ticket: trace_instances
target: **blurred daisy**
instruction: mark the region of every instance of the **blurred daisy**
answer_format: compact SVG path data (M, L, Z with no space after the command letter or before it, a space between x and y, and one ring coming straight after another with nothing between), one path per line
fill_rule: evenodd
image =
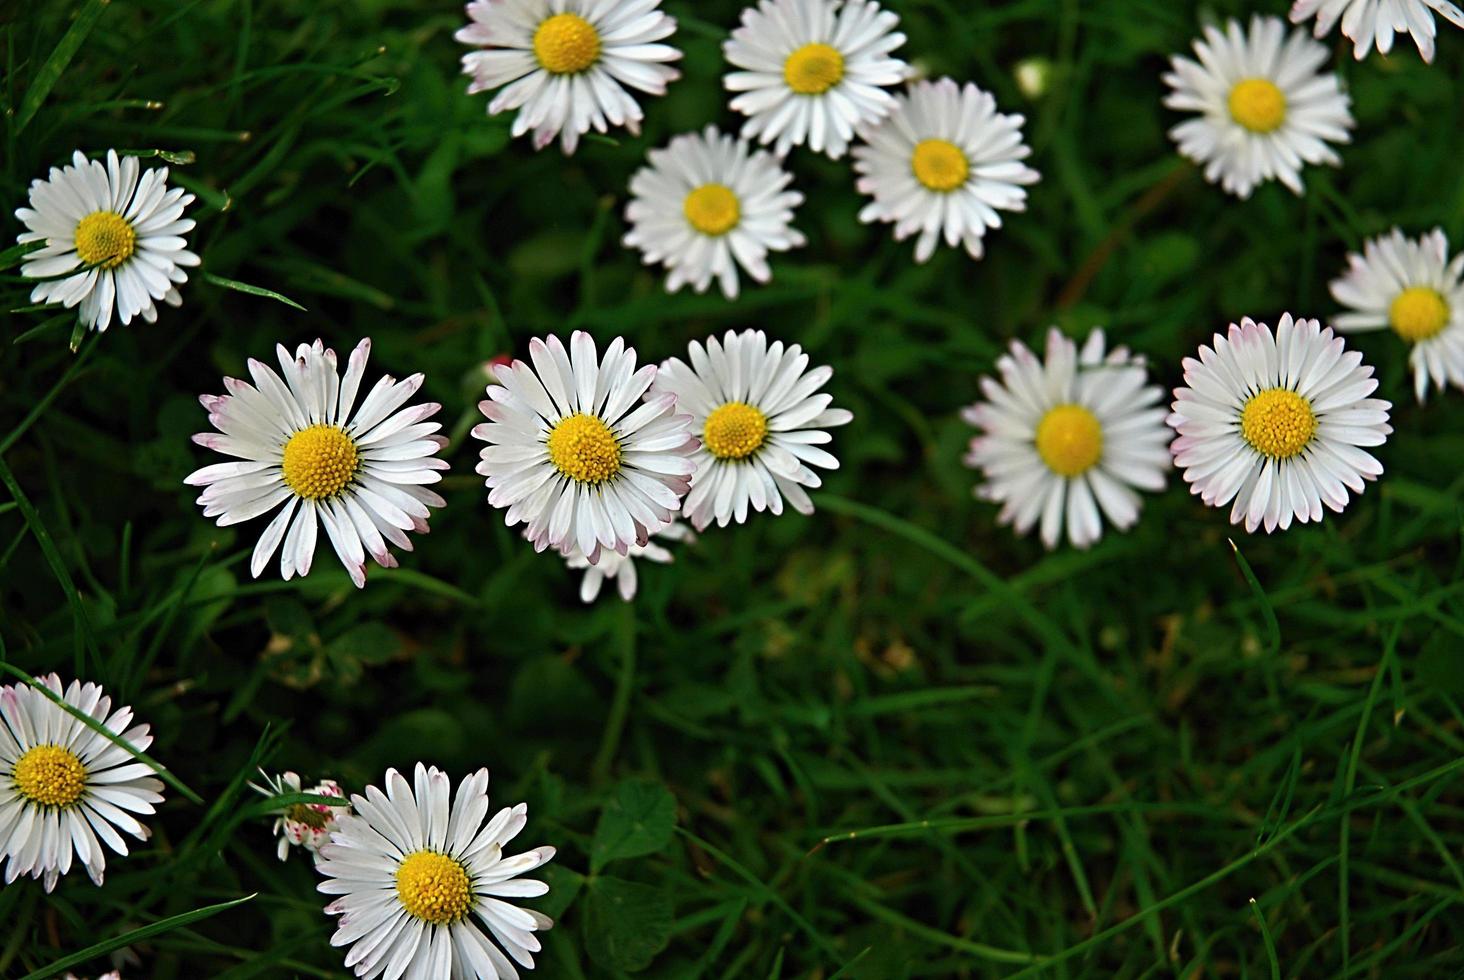
M640 402L658 372L654 364L635 370L636 352L617 337L599 360L593 339L584 331L574 331L568 351L558 337L530 341L531 366L521 360L496 368L498 384L487 386L488 398L478 404L488 421L475 427L472 435L487 442L476 471L486 478L491 506L505 508L508 527L527 522L526 535L537 550L578 548L591 564L600 562L604 549L623 555L671 523L689 486L695 440L689 432L690 416L676 414L675 397L656 394Z
M350 813L349 806L344 803L346 795L338 783L332 780L324 780L308 788L302 788L301 776L289 770L276 777L260 770L266 785L262 787L251 783L250 787L267 797L301 794L340 798L343 802L338 806L316 803L293 803L279 810L272 829L273 834L278 837L277 854L280 861L286 861L291 846L298 846L314 855L329 839L329 835L340 819Z
M674 559L671 551L651 540L644 545L632 545L624 556L611 552L602 552L598 564L592 565L577 546L564 556L568 567L573 570L585 570L579 595L584 603L593 603L598 596L605 580L610 579L616 582L618 591L624 601L631 601L636 593L638 581L635 559L643 559L658 563L671 563ZM678 521L674 521L653 536L667 541L693 542L696 538L690 529Z
M1171 465L1162 389L1149 383L1144 360L1121 346L1106 354L1104 331L1093 330L1081 350L1055 327L1048 331L1044 361L1017 340L997 363L1001 379L981 378L984 400L963 410L963 419L983 432L972 440L965 464L981 470L987 481L976 489L977 497L1003 505L998 520L1024 535L1040 522L1040 538L1048 549L1057 547L1065 526L1068 539L1076 548L1087 548L1102 538L1103 518L1122 531L1137 523L1143 500L1135 490L1162 491Z
M853 150L858 190L874 199L859 214L860 221L893 223L897 242L917 234L916 262L927 262L942 238L948 246L962 245L973 258L982 258L985 231L1001 227L1000 211L1025 211L1027 193L1023 185L1035 184L1041 176L1023 162L1032 152L1022 141L1023 116L998 114L994 97L972 84L961 86L949 78L916 83L896 99L895 109L885 120L862 134L866 142Z
M372 785L351 799L356 815L344 818L323 848L316 869L327 878L318 887L322 893L341 896L325 907L328 914L341 916L331 945L351 947L344 962L358 977L517 978L512 961L531 970L541 945L534 933L552 927L552 919L504 900L547 894L546 883L521 877L553 859L555 848L540 847L506 858L502 850L526 825L526 804L502 809L484 825L489 806L487 769L481 769L461 782L450 805L451 781L441 770L417 763L412 785L394 768L385 773L386 793Z
M437 422L425 422L442 408L437 402L403 407L425 380L419 373L400 382L384 375L356 406L371 345L368 337L352 351L344 378L338 376L336 353L318 341L297 347L293 358L283 344L276 347L283 378L257 359L247 362L255 385L225 377L226 395L199 398L219 432L195 434L193 442L244 461L209 465L187 476L185 483L206 488L196 501L221 526L234 525L280 509L255 545L250 573L257 578L278 549L283 579L310 572L321 525L356 587L364 586L368 553L382 568L398 566L387 542L412 551L407 531L427 533L431 507L444 507L444 499L424 485L438 482L448 464L434 455L448 443Z
M1359 61L1365 59L1374 43L1381 54L1390 53L1396 32L1411 35L1424 61L1431 63L1435 53L1435 12L1458 27L1464 27L1464 10L1449 0L1295 0L1289 18L1297 25L1315 16L1315 37L1324 37L1341 19L1343 35L1354 41L1354 58Z
M153 168L141 173L138 159L108 150L106 163L89 159L78 149L70 166L51 169L47 180L33 180L29 195L31 207L18 209L15 214L28 228L16 238L18 243L46 242L44 247L25 256L21 270L23 277L47 279L31 291L32 303L61 303L68 309L79 306L79 317L87 328L105 332L115 315L125 325L138 315L150 323L157 320L157 299L176 307L182 304L177 286L188 280L182 267L199 265L200 257L186 250L183 235L196 227L193 219L181 216L194 197L180 188L167 189L168 168Z
M1396 227L1390 234L1364 242L1363 255L1349 254L1347 273L1331 283L1331 294L1350 311L1337 316L1333 322L1339 333L1390 328L1409 345L1416 395L1423 402L1431 379L1440 389L1449 384L1464 387L1464 253L1449 261L1447 240L1441 228L1419 239L1410 240Z
M760 0L758 6L743 9L741 25L724 44L725 58L743 71L730 72L724 80L727 90L741 93L732 99L730 109L748 116L741 135L768 144L775 141L779 155L800 144L836 159L843 156L857 128L881 119L894 107L894 97L884 88L902 82L908 66L890 53L904 43L905 35L894 31L900 19L871 0Z
M97 980L121 980L121 976L119 971L111 971L111 972L98 976ZM65 980L82 980L74 974L67 972Z
M1281 18L1254 16L1248 34L1237 20L1228 20L1224 32L1210 25L1193 45L1199 61L1173 55L1171 71L1163 79L1173 90L1163 101L1168 108L1201 113L1169 131L1181 154L1201 165L1206 179L1244 200L1263 182L1276 178L1298 195L1302 192L1301 170L1304 163L1340 165L1341 159L1327 143L1348 143L1354 122L1337 74L1319 70L1329 57L1328 50L1299 31L1288 31Z
M673 139L667 147L649 151L649 163L633 175L625 218L632 226L623 243L642 252L645 264L663 263L669 270L666 289L673 293L689 283L697 292L706 292L715 277L728 299L739 295L738 265L760 284L772 278L766 254L805 245L805 237L791 226L793 211L803 200L802 194L787 189L792 179L770 152L752 150L746 141L720 134L715 126L708 126L702 134L684 134Z
M105 863L104 845L124 857L129 852L119 830L139 840L147 840L151 833L134 815L152 815L164 787L150 766L139 761L117 741L143 753L153 742L147 725L132 726L132 708L111 709L112 701L97 684L74 681L64 690L57 674L36 678L36 682L112 732L116 742L98 733L44 695L35 685L20 684L0 686L0 856L7 857L5 884L24 874L43 879L45 891L51 892L60 876L69 873L74 858L97 885L103 884Z
M681 73L665 64L680 59L681 51L660 42L675 32L676 21L659 10L660 0L474 0L465 6L471 23L455 32L456 41L480 48L462 57L463 72L473 78L468 88L469 95L502 87L487 107L490 114L519 109L511 130L514 138L532 130L535 148L540 150L559 136L564 154L573 154L581 136L592 127L602 134L613 124L638 135L643 110L627 88L659 97Z
M1233 500L1231 523L1243 523L1249 533L1264 525L1267 532L1323 518L1323 505L1340 513L1349 501L1348 489L1358 494L1383 472L1381 464L1361 447L1380 446L1392 430L1388 424L1389 402L1367 397L1378 387L1371 367L1362 364L1360 353L1345 350L1343 340L1314 320L1295 320L1286 313L1273 334L1269 326L1246 319L1199 350L1199 360L1185 358L1185 387L1177 388L1168 424L1179 433L1171 448L1191 490L1210 506L1222 507Z
M849 411L831 407L832 395L818 391L832 378L833 368L821 366L808 371L809 358L796 343L786 348L780 340L770 344L761 329L727 332L720 343L715 336L689 345L690 365L674 357L664 364L653 389L675 399L679 409L692 413L692 428L702 442L694 457L696 467L682 511L699 532L715 520L719 526L746 521L749 509L782 514L784 497L799 513L812 514L814 507L804 488L819 488L822 480L812 468L836 469L839 461L820 446L833 440L825 429L849 423L853 417Z

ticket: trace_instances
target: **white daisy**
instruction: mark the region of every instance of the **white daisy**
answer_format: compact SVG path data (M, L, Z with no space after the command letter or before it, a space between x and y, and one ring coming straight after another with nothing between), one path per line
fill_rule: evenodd
M1362 364L1361 353L1345 350L1343 340L1314 319L1295 320L1286 313L1273 334L1269 326L1246 319L1199 350L1199 359L1184 359L1186 387L1177 388L1168 424L1179 433L1171 448L1185 479L1207 505L1221 507L1234 500L1230 518L1251 533L1263 524L1267 532L1323 518L1323 505L1340 513L1349 501L1348 489L1358 494L1383 472L1381 464L1361 447L1380 446L1392 430L1388 424L1389 402L1367 397L1378 387L1371 367Z
M188 280L182 266L199 266L200 258L188 250L183 235L194 228L195 220L181 216L194 197L180 188L167 188L168 167L149 169L139 175L139 159L108 150L106 163L89 159L78 149L70 166L51 169L47 180L33 180L29 195L31 207L14 212L28 229L17 237L17 243L46 242L44 247L26 255L21 270L23 277L47 279L31 291L32 303L61 303L68 309L79 306L80 320L90 329L106 331L115 313L124 325L140 314L148 323L157 321L157 299L176 307L182 304L177 286Z
M1101 538L1103 517L1121 531L1137 523L1143 500L1135 490L1163 491L1171 464L1162 389L1149 383L1144 359L1121 346L1106 354L1104 331L1094 329L1081 349L1054 327L1048 331L1044 362L1018 340L996 363L1001 379L981 378L984 400L963 410L962 418L983 432L972 440L965 464L981 470L987 481L976 489L977 497L1003 505L998 520L1024 535L1040 522L1040 538L1048 549L1056 547L1064 531L1074 547L1087 549Z
M1276 178L1298 195L1302 192L1301 170L1304 164L1340 165L1341 159L1327 143L1348 143L1354 122L1337 74L1319 70L1328 59L1328 50L1299 31L1289 31L1281 18L1254 16L1248 33L1236 19L1227 20L1224 32L1210 25L1193 45L1199 62L1178 55L1171 57L1172 69L1163 79L1173 90L1163 101L1168 108L1201 114L1170 129L1181 154L1201 165L1206 179L1244 200L1263 182Z
M761 329L726 333L720 344L715 336L689 344L690 365L674 357L664 364L653 389L675 398L678 407L691 413L693 431L699 434L702 442L694 457L696 467L682 511L699 532L715 520L719 526L746 521L749 509L782 514L784 497L800 513L811 514L815 508L804 488L819 488L822 480L812 468L837 469L839 460L820 446L833 440L826 428L848 424L854 416L847 409L831 408L832 396L819 391L832 377L833 369L824 365L808 371L809 358L797 344L769 343Z
M720 134L715 126L708 126L703 133L679 135L666 147L649 151L649 163L633 175L625 217L632 227L623 240L626 246L641 250L645 264L663 263L669 270L666 289L673 293L688 283L698 292L705 292L715 277L727 298L735 298L739 292L738 265L761 284L772 278L766 255L771 251L781 252L805 244L806 238L791 226L793 211L803 200L803 194L787 189L792 177L769 152L752 149L746 141Z
M636 593L638 582L635 559L643 559L658 563L671 563L674 559L671 551L651 540L644 545L632 545L623 556L613 552L602 552L598 564L592 564L576 546L564 555L568 567L573 570L585 570L579 595L584 603L593 603L598 596L605 580L612 579L618 583L618 591L624 601L631 601ZM687 526L678 521L674 521L653 536L668 541L694 542L695 536Z
M5 884L23 874L42 879L47 892L71 869L74 857L97 885L103 884L105 865L104 845L124 857L129 850L118 830L144 842L151 833L134 815L151 815L162 798L163 785L149 766L69 713L30 684L0 686L0 856L7 857ZM144 752L153 742L148 725L132 726L133 713L129 706L112 711L112 701L97 684L74 681L64 690L55 673L35 680L138 752Z
M370 350L369 337L352 350L344 377L338 377L336 353L318 341L297 347L293 359L283 344L276 347L283 378L257 359L247 362L255 385L225 377L226 395L199 398L219 432L194 435L195 443L244 461L205 466L185 478L186 484L205 487L197 501L221 527L243 522L280 508L254 548L250 572L257 578L278 549L283 579L310 572L321 524L356 587L365 585L367 553L385 569L399 565L386 544L413 550L407 531L427 533L431 507L443 507L446 501L424 485L439 482L448 464L434 455L448 443L437 422L425 422L442 408L437 402L403 407L425 380L420 373L399 382L386 375L355 406Z
M497 385L490 385L479 408L489 421L475 427L472 435L487 442L476 471L486 478L490 505L505 508L508 527L527 522L526 535L538 550L579 548L592 564L599 562L604 548L622 555L671 523L688 488L696 442L689 431L690 416L677 414L674 396L657 394L640 401L657 374L654 364L635 370L636 352L617 337L598 360L594 340L584 331L575 331L568 350L558 338L534 339L529 347L532 366L520 360L496 368Z
M885 117L894 105L894 97L884 88L902 82L909 67L890 53L904 43L906 36L895 31L900 18L871 0L760 0L758 6L743 9L742 24L723 45L726 59L741 70L728 74L723 82L729 91L741 93L732 99L730 109L748 116L741 135L768 144L775 141L780 156L798 144L837 159L843 156L857 129Z
M343 818L322 851L316 867L327 879L318 886L322 893L341 896L325 907L328 914L341 916L331 945L351 947L344 961L357 977L472 978L515 980L519 976L509 959L530 970L541 945L534 933L552 927L552 919L504 900L547 894L545 882L519 877L551 861L556 849L543 846L506 858L502 850L527 824L526 804L502 809L484 825L489 806L487 769L481 769L462 781L450 806L451 782L445 773L418 762L412 786L395 768L386 771L386 792L372 786L350 798L356 815Z
M1434 12L1458 27L1464 27L1464 10L1449 0L1295 0L1289 18L1297 25L1315 16L1315 37L1324 37L1340 19L1343 34L1354 42L1354 58L1359 61L1365 59L1374 43L1381 54L1390 53L1396 32L1411 35L1424 61L1431 63L1434 57L1436 28Z
M1450 384L1464 388L1464 253L1449 260L1447 239L1440 228L1419 239L1410 240L1396 227L1390 234L1365 242L1363 255L1348 254L1348 271L1330 285L1333 297L1350 310L1333 319L1338 332L1366 331L1389 328L1410 345L1416 395L1421 403L1425 398L1431 378L1440 389Z
M96 980L121 980L121 976L119 971L113 971L99 976ZM65 980L82 980L74 974L68 972L66 976Z
M295 772L287 771L278 776L272 776L261 770L266 786L250 784L251 788L268 797L302 794L339 798L343 801L339 806L317 803L293 803L279 810L271 832L280 838L277 845L277 855L280 861L286 861L291 846L297 846L315 855L329 839L329 835L340 819L351 812L345 802L346 794L335 780L323 780L313 786L302 789L302 778Z
M860 211L860 221L893 223L897 242L917 234L916 262L927 262L942 238L948 246L962 245L973 258L982 258L985 231L1001 227L1000 211L1025 211L1027 193L1023 186L1037 183L1041 175L1023 162L1032 152L1022 141L1023 115L998 113L994 97L971 83L961 86L949 78L918 82L896 100L896 107L886 119L863 133L864 143L853 150L858 190L874 199Z
M541 149L559 136L564 154L573 154L581 136L592 127L602 134L611 126L623 126L637 135L644 112L627 88L658 96L681 74L665 63L679 60L681 51L660 42L675 32L677 22L659 9L660 0L474 0L465 7L471 22L454 35L457 41L480 48L462 57L463 72L473 78L467 90L470 95L503 86L487 107L490 115L518 108L511 132L516 137L532 130L535 149Z

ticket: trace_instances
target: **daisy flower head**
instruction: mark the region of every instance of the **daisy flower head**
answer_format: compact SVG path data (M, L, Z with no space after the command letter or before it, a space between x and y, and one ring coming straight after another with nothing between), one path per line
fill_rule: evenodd
M723 84L735 94L729 108L748 117L741 134L766 145L775 142L779 156L794 146L805 145L836 160L844 155L857 129L881 119L894 107L894 97L885 89L903 81L909 66L891 54L906 38L895 30L900 18L871 0L760 0L757 6L743 9L741 24L724 44L725 57L738 70L727 74Z
M1137 490L1163 491L1171 464L1161 388L1150 384L1144 359L1119 346L1107 353L1104 331L1093 329L1081 349L1055 327L1049 330L1043 360L1018 340L997 362L1000 379L981 378L984 400L963 410L962 419L982 431L971 442L965 465L981 470L987 481L976 489L977 497L1002 505L998 520L1024 535L1040 523L1040 538L1048 549L1056 548L1064 532L1074 548L1088 548L1102 537L1104 519L1121 531L1136 524L1143 502Z
M394 768L386 771L384 792L373 785L350 799L356 815L343 818L322 850L316 868L326 879L317 886L322 893L340 896L325 907L327 914L340 916L331 945L351 947L344 962L358 977L517 978L512 961L529 970L541 945L534 933L551 928L552 919L507 900L542 896L549 891L546 883L521 876L551 861L556 849L544 845L509 857L502 852L527 824L527 806L522 804L500 810L487 821L489 772L483 768L461 781L453 798L451 780L443 771L417 763L412 784Z
M1267 533L1323 518L1323 506L1340 513L1349 501L1348 489L1357 494L1382 473L1382 465L1362 447L1380 446L1392 430L1388 424L1389 402L1368 397L1377 387L1372 367L1362 364L1361 353L1346 350L1342 339L1313 319L1296 320L1286 313L1275 330L1246 318L1199 349L1199 359L1184 359L1184 386L1176 389L1168 424L1179 434L1170 447L1186 481L1208 506L1221 507L1233 501L1230 520L1252 532L1263 525Z
M430 508L445 506L445 500L425 485L439 482L448 463L435 457L448 441L437 433L441 423L426 421L442 408L438 403L405 404L425 380L419 373L400 381L385 375L357 401L371 346L368 337L351 352L344 377L337 373L337 355L320 341L300 345L292 355L283 345L277 346L280 374L254 358L247 363L254 383L225 377L226 394L200 396L216 431L193 436L194 442L240 461L207 465L186 477L186 484L205 487L196 502L221 526L234 525L279 509L254 548L250 572L257 578L278 550L283 579L306 575L311 568L321 525L356 587L365 585L367 554L385 569L399 565L387 543L412 551L407 532L427 533Z
M648 162L633 175L625 217L632 227L623 240L625 245L642 251L645 264L664 264L669 271L665 288L673 293L689 283L696 292L705 292L716 278L728 299L735 299L739 291L738 266L760 284L772 279L766 255L804 245L807 239L791 225L794 210L803 200L803 194L787 189L793 178L770 152L752 149L747 141L722 134L712 125L703 132L679 135L668 146L649 151Z
M529 347L531 365L521 360L496 368L497 382L478 406L488 421L473 428L473 435L487 443L476 471L485 477L491 506L505 508L507 526L526 523L526 536L540 552L551 547L566 553L575 547L594 565L606 551L623 555L671 523L690 485L696 441L689 429L691 417L677 412L674 396L655 393L642 400L658 371L653 364L636 369L636 352L617 337L598 358L594 340L584 331L574 331L568 348L556 337L532 340Z
M949 247L963 246L972 258L982 258L984 233L1002 226L1000 211L1022 212L1026 209L1027 186L1037 183L1041 175L1023 162L1032 152L1022 140L1023 115L998 113L994 97L973 84L959 85L949 78L916 83L900 96L890 116L863 132L864 143L853 148L858 190L873 199L860 212L860 221L892 223L897 242L917 234L916 262L927 262L942 239Z
M14 212L28 229L17 237L18 244L44 242L45 246L26 255L20 271L24 277L46 279L31 291L32 303L60 303L67 309L79 306L79 318L87 328L105 332L115 315L124 325L139 315L149 323L157 321L156 300L176 307L182 304L177 287L188 280L183 268L200 265L199 257L186 249L184 234L194 229L195 220L181 216L194 197L180 188L167 188L168 167L152 168L140 173L139 159L109 150L105 162L90 160L78 149L70 166L51 169L47 180L34 179L29 192L30 207Z
M1163 102L1170 109L1200 113L1169 130L1182 155L1201 165L1206 180L1245 200L1262 183L1276 178L1295 193L1302 194L1302 164L1340 165L1341 159L1328 143L1348 143L1354 122L1337 74L1320 69L1330 56L1327 48L1296 30L1289 31L1281 18L1254 16L1248 31L1235 19L1228 20L1223 31L1210 25L1193 45L1198 61L1177 55L1171 57L1172 70L1163 79L1172 89Z
M635 598L638 582L635 560L642 559L663 564L671 563L674 559L672 552L656 542L655 537L670 542L695 542L695 535L684 523L674 521L659 531L645 545L632 545L623 556L614 552L602 552L598 564L592 564L576 546L563 556L569 569L585 571L581 582L580 597L584 603L593 603L600 593L605 580L615 580L621 598L628 602Z
M580 137L592 128L603 134L613 125L638 134L644 111L628 89L659 97L681 73L667 63L680 59L681 51L660 42L675 32L676 21L659 9L661 0L473 0L465 7L471 23L455 32L454 39L478 49L462 57L463 73L472 77L468 94L501 88L488 107L489 114L518 109L511 131L514 138L532 131L535 149L542 149L558 136L565 155L575 153Z
M1436 25L1434 19L1435 12L1457 27L1464 27L1464 10L1450 0L1295 0L1290 16L1292 23L1300 24L1311 18L1316 18L1314 32L1317 39L1326 36L1340 19L1342 34L1354 42L1354 58L1360 61L1366 58L1375 42L1378 52L1387 55L1391 50L1396 34L1410 34L1424 61L1431 64L1435 53Z
M750 510L781 515L785 498L798 513L811 514L815 508L805 488L818 488L822 481L814 468L837 469L838 459L821 447L833 441L826 429L847 424L854 418L848 410L831 407L832 396L820 391L834 373L827 365L809 369L809 357L798 344L769 343L762 330L748 330L689 344L689 364L675 357L665 362L653 389L675 399L679 408L692 414L692 431L700 437L690 491L681 509L699 532L715 521L720 526L745 522Z
M98 977L97 980L121 980L120 971L111 971ZM68 972L64 980L83 980L74 974Z
M43 880L45 891L52 891L59 877L70 872L74 859L98 886L104 882L105 847L124 857L129 851L119 831L144 842L151 833L135 816L154 814L163 786L150 766L137 760L123 745L143 753L153 742L148 725L134 725L131 707L112 708L112 701L97 684L74 681L64 689L55 673L26 684L0 686L0 857L8 858L5 876L7 886L23 873ZM107 728L113 740L96 731L41 692L42 686L73 708Z
M271 832L279 838L276 854L281 862L287 860L290 846L298 846L314 855L329 839L329 835L340 819L350 813L345 793L335 780L323 780L311 787L302 788L302 779L296 772L288 771L273 777L261 770L265 786L250 784L253 789L267 797L305 794L342 799L340 806L318 803L293 803L279 810Z
M1348 310L1333 319L1338 332L1368 331L1389 328L1408 344L1418 401L1424 401L1431 379L1440 389L1450 384L1464 388L1464 253L1449 260L1447 239L1440 228L1418 239L1408 239L1397 227L1389 234L1364 242L1363 254L1349 254L1346 274L1331 283L1331 295Z

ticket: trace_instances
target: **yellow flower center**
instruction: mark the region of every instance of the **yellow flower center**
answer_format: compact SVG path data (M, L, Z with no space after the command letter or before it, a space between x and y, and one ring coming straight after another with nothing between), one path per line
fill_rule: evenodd
M285 812L285 818L305 825L314 830L324 829L333 817L328 810L316 809L314 805L301 803L297 803L288 807Z
M601 53L601 41L599 33L586 19L576 13L560 13L547 18L539 26L534 34L533 47L536 58L544 70L553 74L575 74L584 71L596 63Z
M740 202L735 193L725 185L712 183L697 187L688 194L684 202L684 212L688 222L700 233L715 237L725 234L737 226L740 220Z
M1287 101L1285 96L1276 84L1264 78L1251 78L1240 81L1232 88L1228 100L1228 108L1233 119L1244 128L1257 133L1270 133L1281 126L1286 117Z
M286 443L283 452L283 480L300 498L319 500L336 496L349 485L360 466L360 456L354 441L339 427L317 424L295 433Z
M84 264L105 269L114 269L132 256L136 250L136 234L131 224L118 214L108 211L96 211L82 218L75 229L74 242L78 256Z
M1241 431L1244 438L1256 451L1268 457L1279 460L1289 459L1301 453L1315 434L1317 421L1307 400L1295 392L1285 388L1273 388L1259 392L1247 401L1241 415Z
M1103 434L1100 422L1090 410L1075 404L1062 404L1050 409L1042 418L1037 428L1035 441L1040 456L1049 469L1062 477L1075 477L1087 471L1101 459L1103 447Z
M579 413L562 419L548 435L547 446L550 460L560 473L580 483L596 484L609 480L619 472L621 464L621 452L619 444L609 427L600 419L592 415Z
M1406 341L1415 342L1430 338L1442 331L1449 321L1450 309L1443 296L1436 290L1426 287L1412 287L1399 294L1391 304L1389 315L1391 325L1395 332Z
M396 871L396 889L399 900L407 912L418 919L434 925L445 925L459 920L466 916L472 907L473 897L469 875L462 863L449 856L429 850L419 850L405 857Z
M78 757L68 749L55 745L48 744L33 747L20 756L14 766L13 777L16 790L25 799L43 806L68 807L79 801L86 787L87 771Z
M703 442L710 453L719 459L728 460L742 460L753 454L764 444L768 431L767 417L759 409L741 402L730 402L720 406L709 414L704 425Z
M808 43L791 53L785 63L784 73L785 81L794 92L806 95L821 95L839 83L844 76L844 58L838 50L829 45L821 43Z
M969 177L970 165L965 153L951 142L941 139L926 139L916 145L912 156L912 170L918 181L928 189L943 193L950 192L964 185Z

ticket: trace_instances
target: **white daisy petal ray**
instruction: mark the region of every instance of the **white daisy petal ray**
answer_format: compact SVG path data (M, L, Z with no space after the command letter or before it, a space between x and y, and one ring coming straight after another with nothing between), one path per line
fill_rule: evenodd
M1411 36L1423 60L1431 64L1435 55L1437 27L1434 17L1435 12L1456 27L1464 28L1464 9L1450 0L1294 0L1290 16L1292 23L1301 24L1315 18L1314 35L1323 39L1340 20L1342 34L1354 42L1354 58L1359 61L1366 58L1374 46L1382 55L1390 52L1397 32Z
M597 564L592 564L578 547L573 546L562 554L568 568L572 570L584 570L579 593L582 601L587 604L594 602L606 580L614 580L621 598L628 602L634 599L638 583L635 559L643 559L657 563L666 564L675 561L672 552L653 540L643 545L632 545L624 555L602 551ZM670 542L695 543L696 535L681 521L674 521L651 536Z

